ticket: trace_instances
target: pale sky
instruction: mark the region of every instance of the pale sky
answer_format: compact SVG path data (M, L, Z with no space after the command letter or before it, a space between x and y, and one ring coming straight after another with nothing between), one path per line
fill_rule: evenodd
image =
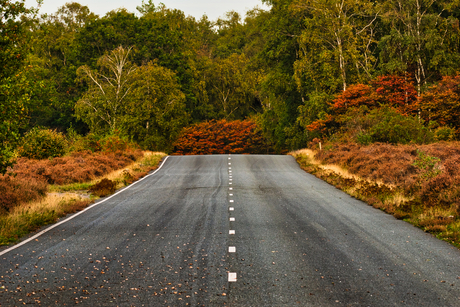
M160 4L161 2L165 4L167 8L178 9L182 11L187 15L190 15L199 20L205 13L210 20L214 21L221 17L225 17L225 13L232 10L236 11L241 14L244 20L245 13L257 6L262 9L268 9L268 6L262 4L261 0L174 0L160 0L152 2L156 5ZM142 5L142 0L78 0L74 1L64 0L44 0L40 10L40 14L46 13L51 14L56 12L58 8L68 2L77 2L88 7L90 11L102 17L109 11L124 7L130 12L137 13L136 7ZM37 0L25 0L27 7L37 7Z

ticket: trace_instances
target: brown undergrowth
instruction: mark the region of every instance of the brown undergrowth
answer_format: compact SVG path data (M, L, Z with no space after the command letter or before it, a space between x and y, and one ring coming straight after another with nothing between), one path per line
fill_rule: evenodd
M352 196L423 229L434 234L438 237L460 247L460 142L446 142L427 145L403 145L373 144L368 146L353 144L326 144L321 151L317 148L300 150L291 153L297 160L302 168L307 171L343 190Z
M68 157L45 160L34 160L22 159L9 174L0 177L0 245L10 244L28 233L53 222L67 214L79 211L86 207L97 197L102 197L112 193L117 189L127 185L146 175L150 171L156 168L165 153L143 152L137 150L129 153L110 153L106 154L85 152L81 153L75 153ZM110 187L107 191L108 184Z

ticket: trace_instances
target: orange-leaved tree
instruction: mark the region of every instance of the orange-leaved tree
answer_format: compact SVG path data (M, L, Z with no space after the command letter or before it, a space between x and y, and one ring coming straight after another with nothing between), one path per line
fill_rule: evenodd
M422 112L422 116L425 120L434 121L443 126L450 126L456 130L457 134L460 133L460 75L454 76L444 76L440 82L429 89L430 90L421 96L420 107Z
M415 115L418 109L417 96L417 92L409 76L391 75L377 77L368 84L357 84L351 85L344 91L339 93L336 97L330 104L330 114L324 119L318 120L305 127L310 131L317 131L323 133L330 129L336 128L340 125L338 117L346 114L349 112L353 112L362 107L369 111L383 107L389 107L393 108L399 113L403 115Z
M174 154L185 155L220 154L227 154L231 153L238 154L249 154L266 153L268 149L267 144L261 132L253 121L247 120L242 121L238 120L234 121L228 121L224 120L213 120L197 124L183 129L179 137L174 144Z

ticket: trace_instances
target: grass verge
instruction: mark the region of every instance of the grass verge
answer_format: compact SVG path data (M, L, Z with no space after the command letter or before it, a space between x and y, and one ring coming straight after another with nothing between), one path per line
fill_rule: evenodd
M158 167L159 163L166 154L154 152L144 152L143 156L133 163L122 169L114 171L102 177L96 179L89 182L60 185L50 185L47 194L43 199L22 204L14 208L7 213L0 216L0 245L7 245L15 242L25 235L36 230L41 227L55 222L60 218L68 214L76 212L85 208L99 197L94 195L89 192L90 188L105 178L113 182L117 190L139 179Z
M458 206L453 202L447 205L436 204L424 201L424 196L419 192L412 192L417 190L417 181L408 186L401 186L380 180L374 176L374 178L364 178L352 173L341 165L325 163L317 158L317 152L309 149L303 149L294 152L288 153L296 159L302 169L331 184L350 195L390 214L394 215L397 219L402 219L418 227L427 232L431 233L440 239L444 240L460 248L460 223Z

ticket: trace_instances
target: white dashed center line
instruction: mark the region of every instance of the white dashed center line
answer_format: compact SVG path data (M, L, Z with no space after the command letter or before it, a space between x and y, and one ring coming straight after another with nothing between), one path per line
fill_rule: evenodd
M236 282L237 280L237 273L235 272L228 272L228 282ZM228 169L229 181L228 185L232 185L232 168L230 167L232 163L229 161L228 164L229 165ZM228 249L228 253L236 253L236 247L234 246L229 246ZM229 235L235 235L235 230L233 230L235 229L229 230ZM234 222L236 218L232 217L228 217L230 222ZM228 209L229 211L233 211L236 209L233 207L229 207ZM234 203L234 199L229 199L229 203ZM230 194L229 192L229 197L233 197L233 192L231 192ZM233 187L229 187L229 191L233 191ZM232 158L228 157L230 161L231 159Z

